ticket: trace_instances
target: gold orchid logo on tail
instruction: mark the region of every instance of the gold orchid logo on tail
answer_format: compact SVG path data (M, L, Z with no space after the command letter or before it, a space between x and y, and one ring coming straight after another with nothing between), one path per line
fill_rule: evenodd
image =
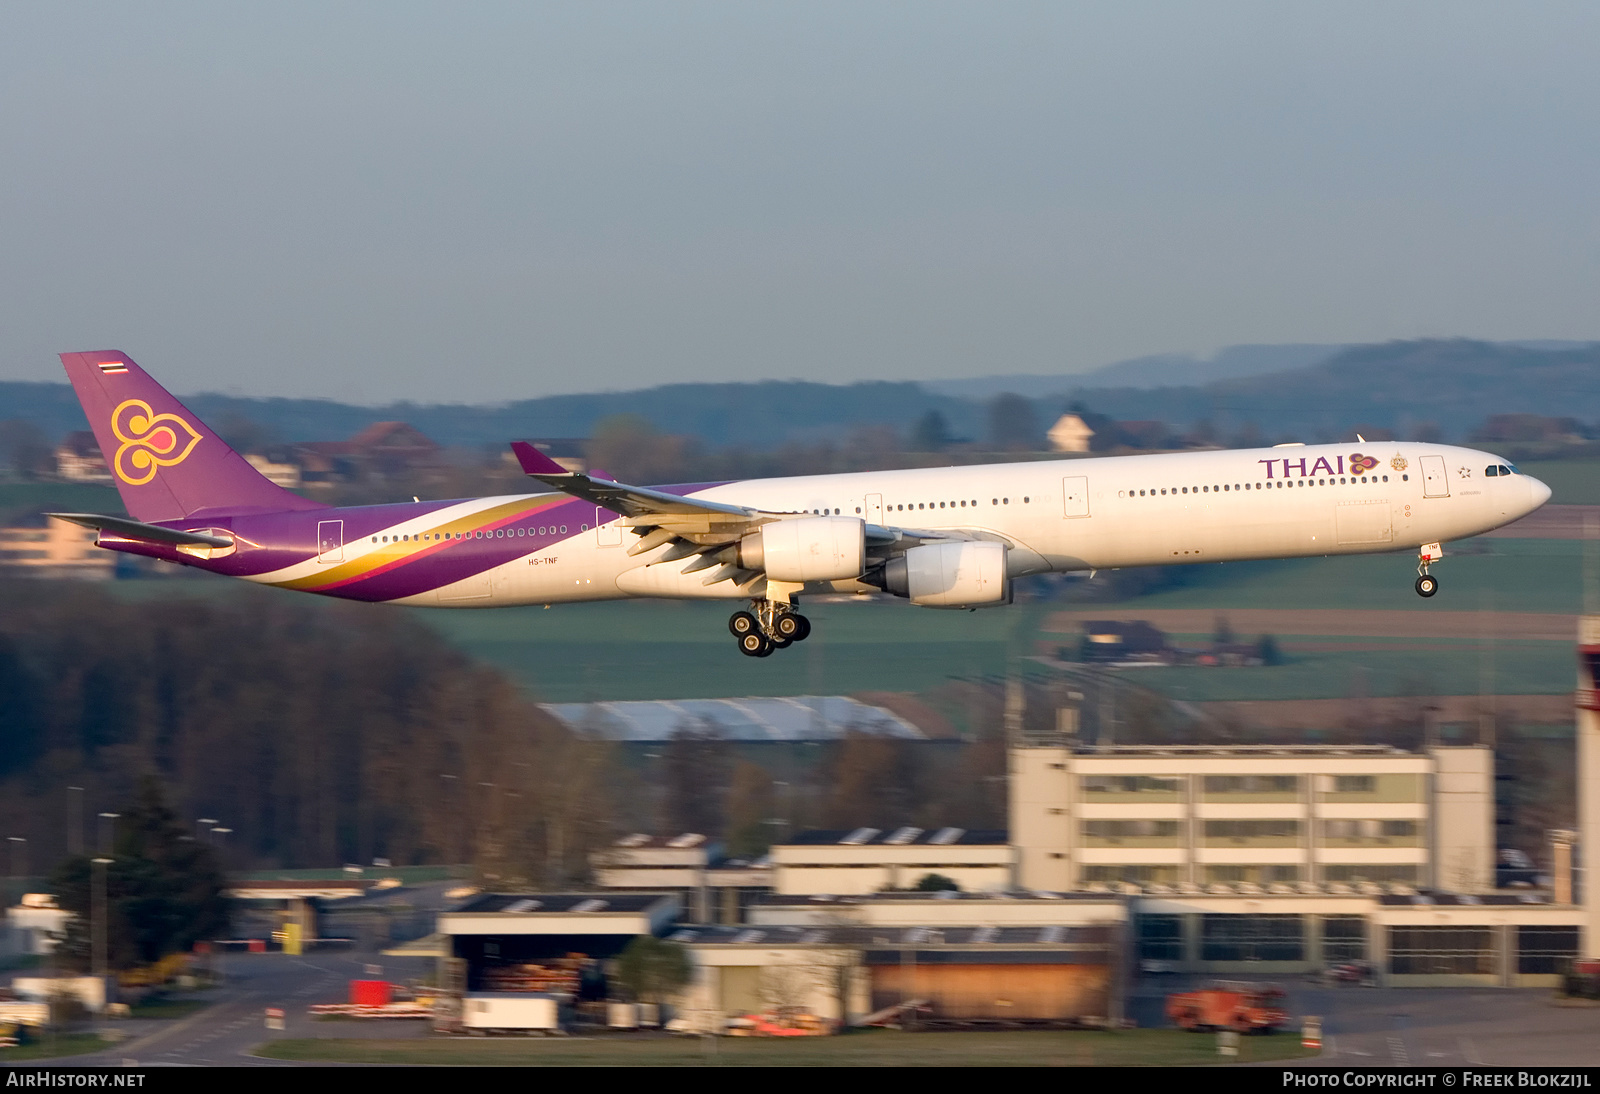
M196 429L177 415L170 413L155 414L147 402L130 398L118 405L112 413L111 424L115 437L121 442L112 461L114 471L118 478L129 485L142 485L152 481L158 468L174 466L184 461L202 438Z

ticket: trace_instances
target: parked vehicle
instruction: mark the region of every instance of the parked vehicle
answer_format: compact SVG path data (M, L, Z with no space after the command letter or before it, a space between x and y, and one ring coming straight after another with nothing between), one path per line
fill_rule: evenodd
M1289 1016L1282 1006L1285 997L1283 990L1275 985L1233 982L1218 982L1205 989L1168 995L1166 1012L1169 1019L1181 1028L1192 1031L1228 1030L1240 1033L1260 1032L1269 1033L1287 1024Z

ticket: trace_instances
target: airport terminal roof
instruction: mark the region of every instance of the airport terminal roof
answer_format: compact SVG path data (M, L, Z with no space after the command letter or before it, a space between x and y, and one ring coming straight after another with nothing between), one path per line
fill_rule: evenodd
M894 927L847 925L811 926L713 926L685 925L668 935L670 940L688 944L745 946L956 947L1104 947L1111 939L1111 931L1104 925L1070 927L1061 925L953 927L941 926Z
M1399 893L1386 894L1378 898L1378 903L1385 906L1438 905L1462 907L1485 905L1513 906L1520 905L1540 905L1552 903L1550 894L1529 890L1518 891L1471 894L1425 891L1407 894Z
M665 742L681 731L713 730L725 740L751 742L835 741L851 730L907 740L925 740L923 732L891 711L842 696L799 696L795 697L669 700L550 704L543 708L571 727L583 729L610 740L629 742Z
M456 913L553 914L592 914L598 912L639 912L654 906L665 898L661 893L609 893L592 893L484 894L455 909Z
M879 829L867 827L852 829L808 830L797 834L782 842L791 845L837 845L854 846L877 845L897 846L914 844L940 846L953 845L1002 845L1008 843L1008 832L1004 829L967 829L956 827L941 827L925 829L912 826L903 826L896 828Z

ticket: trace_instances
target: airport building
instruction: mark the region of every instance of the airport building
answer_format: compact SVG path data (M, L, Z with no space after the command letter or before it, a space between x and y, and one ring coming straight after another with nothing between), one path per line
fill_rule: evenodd
M930 876L949 880L967 892L1003 892L1014 887L1014 855L1005 830L969 830L957 827L928 829L905 825L891 830L869 829L808 831L770 850L773 889L778 895L861 894L913 889Z
M1496 890L1492 749L1437 746L1418 753L1385 746L1082 746L1066 735L1018 735L1010 752L1010 830L985 832L913 827L807 832L773 847L765 860L740 864L736 900L713 900L717 850L698 837L628 837L595 863L601 883L681 893L683 913L658 934L686 945L696 971L681 1001L702 1029L810 984L805 1006L836 1019L917 997L950 1022L1095 1023L1124 1015L1128 999L1152 995L1137 982L1171 975L1269 979L1347 967L1387 986L1554 987L1578 960L1600 960L1600 901L1587 901L1583 878L1600 875L1600 621L1582 621L1577 696L1579 829L1551 832L1549 886ZM956 881L961 891L909 892L930 873Z
M1017 857L1017 885L1028 889L1067 890L1122 883L1183 891L1293 892L1298 887L1418 886L1470 893L1492 888L1494 859L1493 756L1487 747L1450 747L1415 754L1386 746L1107 746L1086 750L1036 738L1010 749L1010 820Z

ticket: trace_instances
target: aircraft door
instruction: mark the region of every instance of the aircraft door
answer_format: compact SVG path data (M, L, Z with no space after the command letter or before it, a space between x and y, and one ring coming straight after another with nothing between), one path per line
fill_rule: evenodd
M1424 478L1424 497L1449 497L1450 493L1445 463L1442 456L1423 456L1420 460Z
M883 507L881 494L866 494L864 501L864 519L867 523L881 525L883 521Z
M622 528L619 517L609 510L597 507L595 511L595 515L597 538L597 546L620 546L622 542Z
M1083 476L1064 477L1064 516L1069 518L1086 517L1090 515L1087 478Z
M343 562L342 554L343 538L343 520L318 522L318 563L324 564Z

